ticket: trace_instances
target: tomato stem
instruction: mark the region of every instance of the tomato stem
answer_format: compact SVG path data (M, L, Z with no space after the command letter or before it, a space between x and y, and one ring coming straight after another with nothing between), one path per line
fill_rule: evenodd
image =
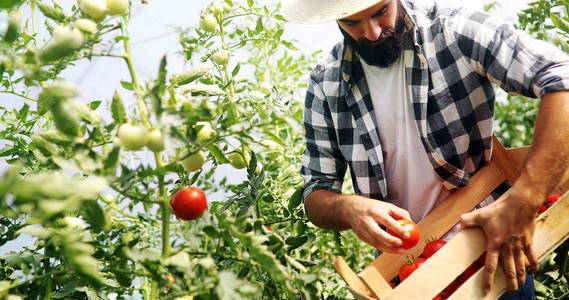
M126 23L127 23L126 17L121 17L121 32L124 37L123 41L125 53L122 56L126 63L130 74L132 83L135 93L137 97L137 103L143 123L147 128L151 128L146 108L146 104L143 98L143 93L139 84L137 76L132 59L130 41L129 35Z

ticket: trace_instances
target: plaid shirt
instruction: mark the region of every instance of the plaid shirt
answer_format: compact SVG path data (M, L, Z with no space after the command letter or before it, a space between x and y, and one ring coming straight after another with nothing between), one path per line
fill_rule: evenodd
M493 84L497 84L507 92L535 98L549 92L569 89L569 56L548 43L536 40L499 19L482 12L472 12L457 8L443 8L432 2L405 0L403 4L408 14L404 53L406 80L412 94L411 99L420 138L433 168L443 180L446 187L451 190L467 185L470 176L490 160L495 95ZM355 193L374 199L388 199L383 154L368 86L359 60L350 47L340 42L333 49L327 61L316 66L311 74L306 96L304 116L306 145L301 172L305 182L304 199L315 190L324 189L341 193L343 178L349 164Z

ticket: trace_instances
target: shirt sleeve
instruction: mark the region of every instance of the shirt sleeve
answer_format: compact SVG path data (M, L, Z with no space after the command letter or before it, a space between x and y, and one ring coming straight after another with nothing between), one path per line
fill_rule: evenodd
M346 163L339 149L337 141L331 113L324 93L318 83L319 82L317 74L324 72L318 67L312 72L310 81L307 90L304 107L305 142L306 146L303 156L303 165L301 169L301 175L304 180L304 187L303 198L305 199L312 192L318 190L328 190L341 193L343 180L346 170Z
M549 43L534 38L522 31L516 29L510 24L500 19L483 12L465 12L449 18L449 27L453 29L456 37L457 44L461 51L470 62L476 72L492 81L509 93L523 95L529 97L540 97L547 93L565 90L569 90L569 55Z

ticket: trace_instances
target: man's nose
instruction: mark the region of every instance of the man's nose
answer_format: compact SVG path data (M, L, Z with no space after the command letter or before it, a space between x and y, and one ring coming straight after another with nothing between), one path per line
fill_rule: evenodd
M372 19L371 19L364 22L363 23L364 28L363 29L364 37L370 41L373 42L378 40L382 32L382 29L377 22L376 22Z

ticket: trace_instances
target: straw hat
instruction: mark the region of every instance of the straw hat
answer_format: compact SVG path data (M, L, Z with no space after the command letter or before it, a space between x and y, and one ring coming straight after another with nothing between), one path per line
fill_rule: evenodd
M297 23L310 24L322 23L339 19L349 16L362 11L385 0L282 0L282 13L289 21Z

